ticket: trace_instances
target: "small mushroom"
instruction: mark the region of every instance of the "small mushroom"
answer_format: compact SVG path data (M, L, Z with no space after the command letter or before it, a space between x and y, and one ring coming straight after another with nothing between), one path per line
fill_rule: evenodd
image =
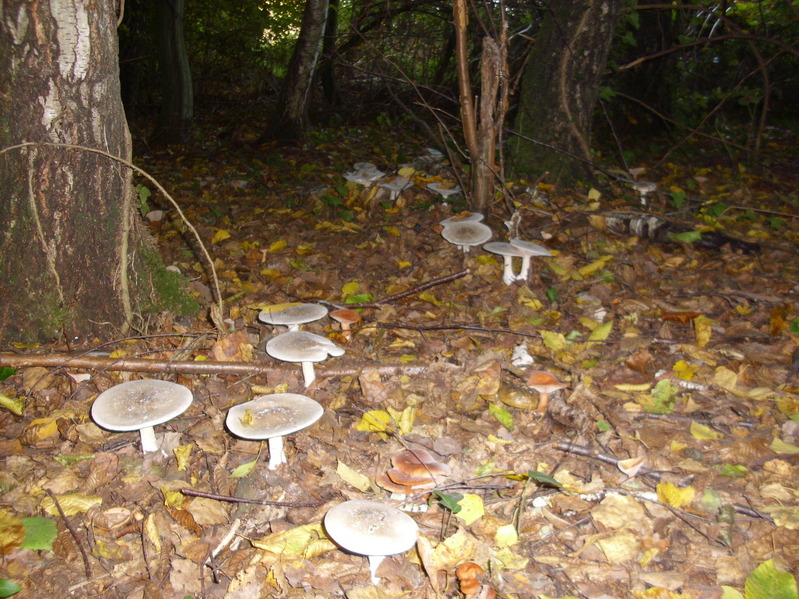
M547 407L550 394L569 386L561 382L551 373L547 371L543 371L533 370L528 373L525 381L527 386L539 392L540 395L539 402L536 412L540 414L545 413Z
M658 190L658 186L656 183L647 181L636 181L631 184L632 189L638 193L641 205L648 208L649 203L648 196L654 193Z
M287 462L284 447L283 437L308 427L320 418L324 410L320 404L306 396L290 393L281 393L258 396L250 401L235 406L229 410L225 423L232 434L245 439L267 439L270 453L268 468L273 471L280 465Z
M521 272L515 279L527 281L530 270L531 258L536 256L545 257L551 257L552 255L548 249L538 244L518 239L511 239L509 243L523 254Z
M461 192L461 188L457 185L452 187L446 187L440 182L434 182L427 184L426 188L436 193L442 197L445 202L449 196L454 195Z
M501 242L491 242L483 245L483 249L489 252L502 256L504 261L503 274L502 280L505 285L511 285L518 277L514 274L512 261L514 257L524 258L525 254L519 249L509 243Z
M401 452L391 458L393 468L387 470L386 475L379 475L375 479L381 487L396 493L403 493L406 497L419 490L431 489L443 482L451 473L451 468L446 464L440 462L427 450L420 448Z
M114 431L139 431L143 453L154 452L158 449L153 427L163 423L183 413L192 404L193 396L189 389L181 385L167 381L152 379L140 379L131 381L114 386L101 393L94 401L91 411L92 418L99 427Z
M468 252L470 247L483 244L491 239L492 233L491 229L486 225L481 222L471 220L467 220L444 225L441 235L447 241L459 247L464 253Z
M299 329L299 325L315 321L324 317L328 313L327 308L319 304L306 303L302 304L293 304L283 309L271 311L264 310L259 313L258 320L267 324L288 326L289 331L295 331Z
M389 192L389 201L395 201L403 190L413 185L412 181L399 175L378 183L378 187L385 189Z
M361 317L359 313L353 310L347 309L337 309L329 313L330 318L340 323L343 334L345 338L349 339L351 335L351 328L356 325L361 321Z
M268 341L265 348L267 353L274 358L284 361L301 363L306 387L310 386L315 378L313 363L323 361L329 356L340 356L344 354L345 350L324 337L303 331L292 331L274 337Z
M410 549L416 542L418 535L418 526L410 516L390 506L375 501L353 500L339 504L328 511L324 519L324 527L329 537L342 548L353 553L367 556L369 560L371 580L373 584L378 584L380 579L376 574L377 569L385 556L402 553Z
M376 181L383 177L385 173L378 170L374 164L369 162L358 162L353 165L354 170L344 174L344 179L369 187Z

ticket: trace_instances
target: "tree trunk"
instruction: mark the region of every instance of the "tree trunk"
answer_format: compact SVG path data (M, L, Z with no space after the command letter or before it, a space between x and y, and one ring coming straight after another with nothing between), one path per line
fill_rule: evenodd
M520 135L513 138L509 145L511 163L517 173L538 174L548 170L554 181L568 181L589 175L586 161L591 161L590 136L594 108L622 0L562 0L550 4L550 9L543 22L535 43L525 72L519 97L520 105L514 129ZM560 152L536 143L544 142L557 148Z
M328 0L307 0L303 16L300 35L297 39L278 101L264 137L268 139L297 140L304 138L308 128L308 103L315 70L318 64L327 16Z
M326 101L331 106L340 106L341 102L341 97L335 74L335 66L338 56L336 49L336 40L338 25L339 0L329 0L327 21L323 37L322 62L320 69L320 77Z
M191 136L191 127L194 115L193 104L193 91L191 75L184 38L185 0L157 0L154 9L154 30L157 41L158 59L162 85L162 104L157 125L150 139L151 144L170 144L189 143Z
M124 328L131 314L127 283L133 245L131 230L133 219L131 171L123 165L96 154L69 148L39 145L7 150L0 155L0 326L0 339L49 342L60 336L93 335L107 338ZM0 151L21 142L43 142L84 145L130 161L131 142L121 101L117 60L116 3L111 0L52 0L48 2L17 2L0 4Z

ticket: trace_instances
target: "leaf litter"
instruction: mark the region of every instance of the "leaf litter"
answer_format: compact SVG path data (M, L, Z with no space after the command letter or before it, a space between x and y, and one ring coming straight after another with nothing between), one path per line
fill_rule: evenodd
M545 245L554 255L534 263L530 280L503 285L501 260L476 248L465 254L441 238L439 222L465 208L462 199L446 203L425 185L458 186L450 171L401 171L411 182L393 198L344 179L354 162L371 161L391 176L416 149L410 142L370 144L354 133L297 148L230 151L222 164L211 158L220 148L183 156L150 155L147 167L175 196L213 256L228 311L229 332L217 340L206 323L212 296L205 267L169 206L146 200L166 215L150 224L167 262L190 278L189 288L206 310L196 319L161 316L147 324L154 334L101 348L107 357L265 363L275 367L264 375L192 374L163 375L192 389L195 399L188 411L164 427L162 454L140 454L135 433L114 434L94 426L88 414L98 393L140 374L107 370L29 367L3 373L2 396L0 547L4 553L2 579L22 587L17 596L189 597L588 597L795 597L799 550L799 331L796 205L752 175L734 186L724 169L704 169L696 178L683 167L668 165L652 210L665 209L691 181L700 181L705 203L681 219L759 244L754 253L727 243L710 250L685 237L656 239L607 229L603 214L635 207L636 194L565 191L542 184L532 191L515 182L523 237ZM322 516L334 505L349 499L377 499L408 510L421 529L416 549L384 560L373 588L364 558L341 551L325 534ZM352 331L327 318L301 327L344 346L345 356L327 361L307 390L298 364L274 363L263 351L276 329L258 320L259 311L304 302L339 308L366 302ZM318 423L287 438L289 462L270 472L264 443L232 437L223 426L228 409L261 394L305 393L326 407ZM566 386L550 394L542 415L540 394L525 383L533 371L544 371ZM383 304L373 303L467 268L466 275ZM26 528L48 517L58 532L26 540ZM435 463L436 474L396 470L407 459L417 467ZM498 207L490 219L496 240L504 234Z

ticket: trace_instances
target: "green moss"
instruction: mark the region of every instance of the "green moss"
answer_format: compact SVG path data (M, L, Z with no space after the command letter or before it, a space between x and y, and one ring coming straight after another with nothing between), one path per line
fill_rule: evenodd
M154 249L147 247L140 247L140 253L150 277L152 285L152 294L140 305L142 312L155 313L166 311L171 312L179 316L195 316L201 307L187 292L188 279L183 275L165 268L160 254Z

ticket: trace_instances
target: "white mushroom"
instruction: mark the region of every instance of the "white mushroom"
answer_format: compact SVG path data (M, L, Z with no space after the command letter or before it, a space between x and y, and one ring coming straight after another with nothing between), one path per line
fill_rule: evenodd
M402 553L414 546L418 536L418 526L410 516L390 506L375 501L355 500L342 503L329 510L324 519L324 527L329 537L342 548L353 553L367 556L369 560L372 584L378 584L379 580L375 572L385 556Z
M502 256L504 260L503 276L502 280L505 285L511 285L517 278L514 272L512 263L513 257L519 257L523 259L525 255L522 251L509 243L501 242L491 242L483 245L483 249L489 252Z
M193 396L188 388L172 382L152 379L141 379L120 384L106 390L95 399L91 411L92 418L100 427L114 431L139 431L143 453L158 451L158 446L153 429L155 425L161 424L183 413L192 404Z
M518 239L511 239L509 243L523 254L522 261L522 266L520 274L515 279L527 281L529 275L530 267L530 258L536 256L548 257L552 256L551 252L546 248L538 244Z
M441 233L445 240L458 246L464 253L468 252L470 246L480 245L490 240L492 233L490 228L486 225L480 222L472 220L466 220L445 225Z
M483 213L463 211L438 223L444 227L457 223L475 221L479 222L483 221L484 217Z
M656 183L647 181L636 181L631 184L632 189L636 191L639 194L640 202L644 207L648 206L648 195L654 193L658 190L658 186Z
M385 175L385 173L378 170L374 164L369 162L358 162L353 165L354 170L344 174L344 178L349 181L352 181L367 187Z
M378 187L388 190L389 194L389 201L395 201L403 190L413 185L413 181L401 176L396 176L392 178L378 183Z
M267 324L288 326L289 331L295 331L299 329L299 325L318 320L324 317L328 311L323 305L307 303L291 305L281 310L269 311L261 311L258 316L258 320Z
M432 182L427 185L426 188L437 193L445 200L450 196L461 192L461 188L457 185L452 187L444 187L443 183L437 182Z
M281 393L258 396L250 401L235 406L229 410L225 423L232 434L245 439L267 439L270 453L268 468L273 471L280 465L287 462L284 447L283 437L307 427L314 423L320 418L324 411L321 405L306 396L290 393Z
M268 341L265 348L267 353L274 358L284 361L301 363L306 387L310 386L315 378L313 363L325 360L329 356L340 356L344 354L345 350L324 337L303 331L292 331L274 337Z

